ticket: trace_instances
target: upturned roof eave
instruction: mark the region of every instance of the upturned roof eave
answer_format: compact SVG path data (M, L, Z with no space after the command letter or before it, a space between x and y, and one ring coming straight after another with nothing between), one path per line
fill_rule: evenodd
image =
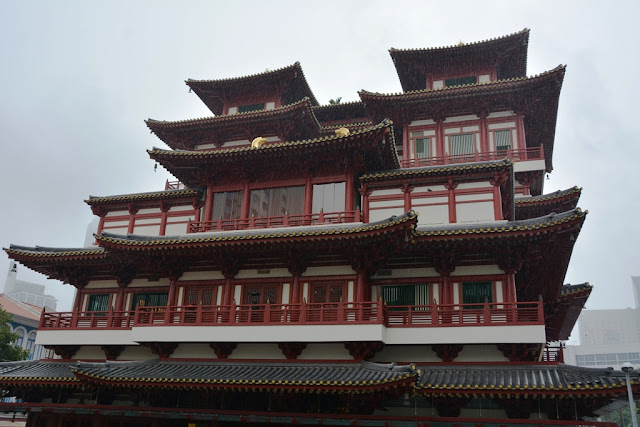
M89 199L85 200L86 204L93 207L98 206L135 202L147 202L168 200L191 199L195 197L201 197L203 193L202 190L196 189L182 189L178 190L169 190L153 192L136 193L107 196L89 196Z

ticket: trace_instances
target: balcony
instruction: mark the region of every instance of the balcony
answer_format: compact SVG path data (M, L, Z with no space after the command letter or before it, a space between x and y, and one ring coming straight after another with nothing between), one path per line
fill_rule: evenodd
M395 306L390 307L380 301L360 303L288 304L262 304L250 305L139 307L133 312L90 312L42 313L38 336L38 344L88 344L93 341L104 345L101 330L110 341L121 340L120 345L154 341L183 342L188 335L190 342L222 341L227 342L266 342L281 341L285 332L289 341L312 342L336 342L352 340L356 337L364 341L380 341L391 344L489 343L494 342L545 342L543 307L541 302Z
M193 233L213 231L225 231L274 228L300 226L350 223L362 221L360 210L353 211L335 212L279 216L235 219L228 219L209 221L189 222L187 228L187 233Z
M170 190L183 190L188 188L186 185L179 181L171 181L167 180L165 184L165 191Z
M506 150L478 153L451 155L412 159L406 159L402 161L402 167L407 168L429 166L434 166L463 163L500 160L508 156L512 161L517 162L527 161L544 160L543 146L539 147L529 147L524 149Z

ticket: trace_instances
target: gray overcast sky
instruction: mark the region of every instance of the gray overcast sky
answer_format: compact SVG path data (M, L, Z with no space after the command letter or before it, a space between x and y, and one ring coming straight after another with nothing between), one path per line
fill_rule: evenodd
M92 213L84 201L88 196L160 190L168 175L160 167L155 174L145 149L164 145L144 126L143 119L177 120L207 116L211 114L183 82L186 78L207 79L241 76L300 62L313 91L322 104L340 95L344 101L356 100L360 89L382 92L402 91L387 49L442 46L491 38L530 28L528 75L540 73L566 63L568 67L560 103L554 155L555 170L546 184L545 193L577 185L584 188L579 206L590 211L576 246L565 283L589 282L595 286L588 308L621 308L632 305L629 275L640 275L638 218L640 194L638 105L639 89L638 21L640 3L608 1L527 2L301 1L221 2L205 1L4 1L0 3L0 170L2 174L0 216L0 246L14 244L70 247L81 246ZM72 287L50 281L46 288L59 297L59 309L71 307ZM45 278L22 267L20 279L45 283ZM0 284L4 279L9 262L4 251L0 256Z

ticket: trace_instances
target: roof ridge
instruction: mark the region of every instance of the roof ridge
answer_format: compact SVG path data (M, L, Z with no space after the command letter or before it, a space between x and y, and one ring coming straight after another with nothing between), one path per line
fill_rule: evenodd
M461 47L474 46L487 43L510 38L521 35L528 35L531 30L526 27L522 30L505 35L467 43L459 42L463 44L453 45L447 45L438 47L424 48L402 49L390 48L388 52L425 52L432 51L445 50L457 48Z
M292 64L271 70L268 69L262 72L244 75L245 76L234 77L230 77L218 79L187 79L185 82L188 86L190 82L197 83L202 83L225 82L235 81L273 74L297 67L301 69L301 65L299 61L297 61Z

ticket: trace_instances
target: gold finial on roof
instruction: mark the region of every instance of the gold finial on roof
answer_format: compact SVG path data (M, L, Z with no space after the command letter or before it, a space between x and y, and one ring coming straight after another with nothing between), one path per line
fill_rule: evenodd
M350 133L349 129L346 128L346 127L343 127L336 129L335 132L336 135L341 137L348 136Z
M263 137L259 136L254 139L253 140L251 144L251 148L259 148L267 142L267 139Z

